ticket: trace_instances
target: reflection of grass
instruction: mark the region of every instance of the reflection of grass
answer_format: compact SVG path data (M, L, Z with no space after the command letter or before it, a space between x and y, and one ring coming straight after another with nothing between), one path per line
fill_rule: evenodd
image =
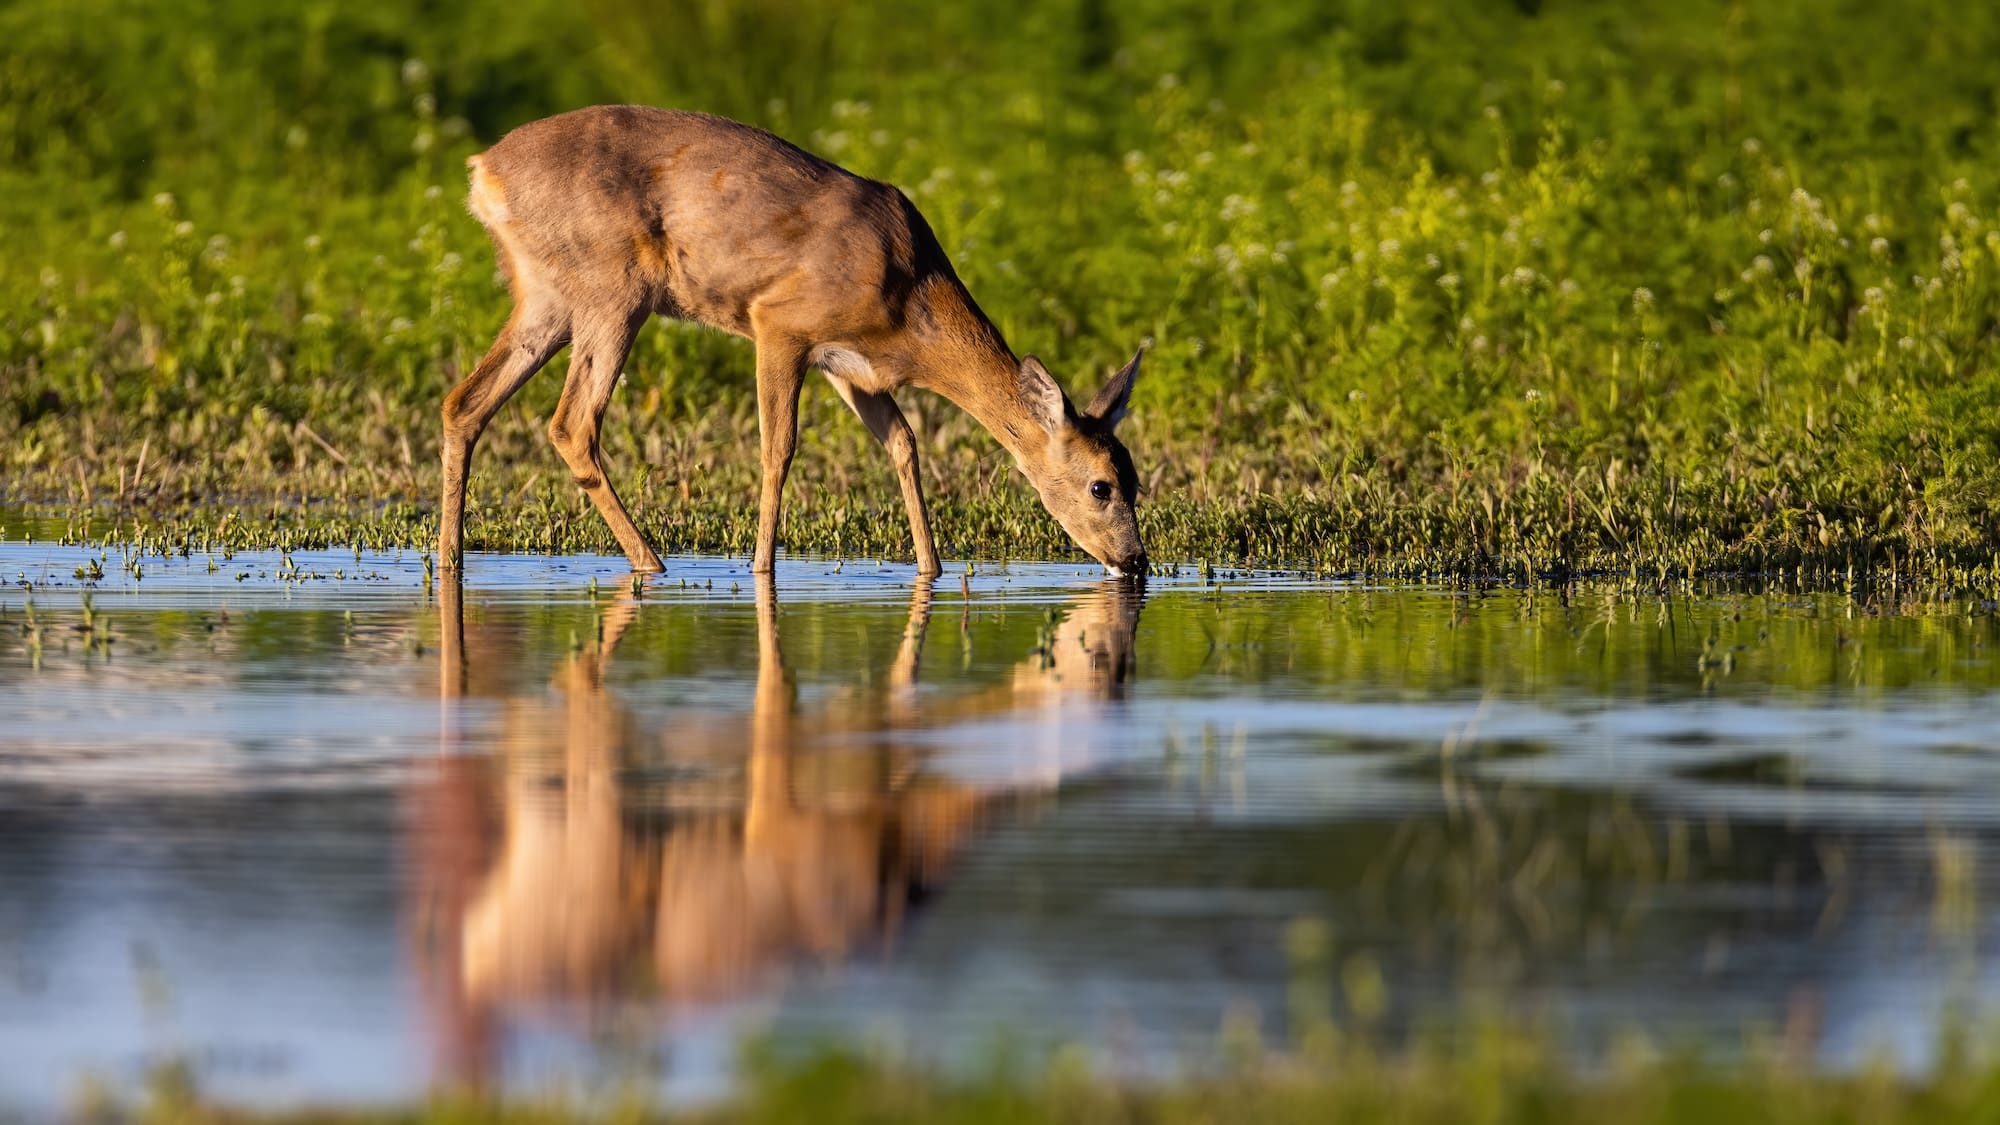
M1049 357L1074 390L1090 387L1143 336L1154 338L1129 435L1149 490L1144 515L1156 559L1241 558L1456 572L1778 570L1834 581L1865 572L1991 586L2000 531L1999 388L2000 204L1991 191L1990 69L2000 22L1991 6L1835 2L1612 6L1437 0L1405 5L1036 0L1023 4L642 3L626 0L334 5L302 15L249 0L77 0L0 8L0 219L12 268L0 272L0 490L59 509L110 502L154 530L184 519L196 537L243 543L426 542L436 491L437 400L475 360L505 311L482 234L461 208L463 158L519 122L583 102L627 99L709 108L754 120L910 191L1014 345ZM749 539L756 459L748 348L711 332L648 330L605 438L611 474L662 548L740 551ZM540 434L561 376L549 374L503 415L477 463L469 547L565 551L611 543ZM787 538L794 547L861 556L908 551L887 462L828 394L811 392ZM1010 467L960 414L913 395L941 535L954 556L1045 556L1067 547Z
M164 1069L141 1097L128 1103L97 1090L79 1108L86 1119L202 1123L246 1122L412 1123L690 1120L723 1123L1058 1122L1204 1123L1265 1122L1376 1122L1508 1125L1615 1122L1625 1125L1708 1125L1719 1122L1863 1122L1891 1125L1990 1119L2000 1111L2000 1069L1953 1045L1932 1075L1911 1081L1880 1065L1841 1075L1818 1074L1786 1063L1774 1050L1756 1051L1751 1061L1724 1065L1689 1055L1661 1054L1640 1043L1622 1044L1605 1071L1585 1077L1563 1062L1544 1035L1491 1026L1456 1047L1386 1052L1330 1026L1315 1029L1304 1046L1278 1055L1245 1043L1203 1077L1147 1086L1106 1081L1076 1052L1062 1052L1041 1069L997 1063L976 1074L953 1076L833 1048L791 1057L756 1051L738 1093L725 1104L695 1112L667 1113L628 1091L599 1098L531 1098L498 1102L453 1096L394 1110L251 1113L205 1101L182 1068Z

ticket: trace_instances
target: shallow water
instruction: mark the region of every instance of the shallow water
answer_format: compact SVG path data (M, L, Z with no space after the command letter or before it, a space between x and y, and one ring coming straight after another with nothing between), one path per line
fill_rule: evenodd
M0 1112L59 1108L91 1079L129 1088L162 1060L184 1060L215 1095L261 1103L390 1101L461 1081L520 1091L641 1080L670 1097L715 1097L747 1033L790 1044L859 1037L952 1063L1021 1044L1083 1043L1108 1068L1161 1075L1204 1055L1227 1023L1280 1043L1301 1014L1400 1031L1499 1010L1552 1024L1586 1056L1628 1030L1732 1050L1760 1029L1792 1051L1842 1066L1880 1050L1922 1067L1949 1003L1978 1007L2000 988L1991 946L2000 802L2000 632L1990 606L1728 593L1672 598L1349 586L1241 574L1129 584L1050 566L985 567L918 587L907 567L789 561L765 591L734 560L676 559L637 595L615 559L474 557L464 589L427 587L417 558L332 552L169 560L0 542Z

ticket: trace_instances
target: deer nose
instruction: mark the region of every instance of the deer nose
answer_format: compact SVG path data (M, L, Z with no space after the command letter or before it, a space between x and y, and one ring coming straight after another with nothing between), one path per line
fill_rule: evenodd
M1141 551L1130 556L1121 563L1118 568L1123 574L1142 577L1147 574L1149 561L1147 555Z

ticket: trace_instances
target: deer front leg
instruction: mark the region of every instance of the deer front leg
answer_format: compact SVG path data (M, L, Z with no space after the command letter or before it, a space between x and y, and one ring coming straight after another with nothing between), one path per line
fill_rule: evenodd
M919 575L934 575L941 572L921 485L915 435L891 394L860 391L844 378L829 374L829 380L854 412L864 423L889 454L899 482L909 519Z
M758 528L752 571L760 575L774 572L782 491L797 444L797 408L807 366L807 347L795 340L760 334L757 338L757 382L762 472Z

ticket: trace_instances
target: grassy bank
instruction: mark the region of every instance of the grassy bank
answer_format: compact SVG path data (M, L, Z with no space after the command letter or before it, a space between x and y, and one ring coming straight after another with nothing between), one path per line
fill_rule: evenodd
M2000 1070L1963 1054L1950 1057L1933 1077L1910 1081L1881 1066L1850 1075L1824 1076L1774 1060L1725 1067L1690 1057L1666 1057L1634 1044L1598 1076L1582 1079L1551 1055L1540 1038L1489 1033L1465 1050L1388 1056L1327 1031L1302 1053L1275 1060L1250 1049L1210 1078L1160 1086L1118 1084L1095 1077L1077 1056L1061 1056L1041 1070L995 1066L976 1076L947 1079L932 1072L833 1050L789 1058L766 1057L753 1064L741 1094L721 1105L690 1112L663 1112L635 1093L495 1101L453 1098L395 1110L249 1113L206 1102L181 1076L163 1074L142 1101L89 1097L78 1108L82 1120L209 1123L246 1122L440 1123L453 1122L695 1121L716 1123L1065 1122L1119 1123L1326 1122L1419 1122L1524 1125L1617 1121L1640 1125L1692 1125L1710 1122L1887 1124L1992 1120L2000 1111Z
M1830 0L1618 6L1430 0L1401 6L1039 0L1023 5L776 3L642 5L634 1L277 7L223 0L167 8L129 0L0 6L0 503L244 542L425 542L431 531L439 398L481 353L506 309L483 236L462 208L464 158L519 122L587 102L629 100L707 108L760 123L912 194L1007 337L1084 395L1144 338L1154 341L1127 435L1149 490L1143 515L1155 557L1459 572L1891 569L1960 583L1992 580L2000 541L2000 136L1993 129L2000 13L1928 0L1898 7ZM662 324L643 334L606 428L609 471L649 532L668 550L744 550L754 521L755 427L747 343ZM540 376L496 422L476 460L471 548L608 549L612 542L540 434L562 377ZM946 403L910 395L943 548L954 556L1059 556L1067 543L991 441ZM785 538L796 549L896 557L909 547L887 460L824 387L810 392Z

